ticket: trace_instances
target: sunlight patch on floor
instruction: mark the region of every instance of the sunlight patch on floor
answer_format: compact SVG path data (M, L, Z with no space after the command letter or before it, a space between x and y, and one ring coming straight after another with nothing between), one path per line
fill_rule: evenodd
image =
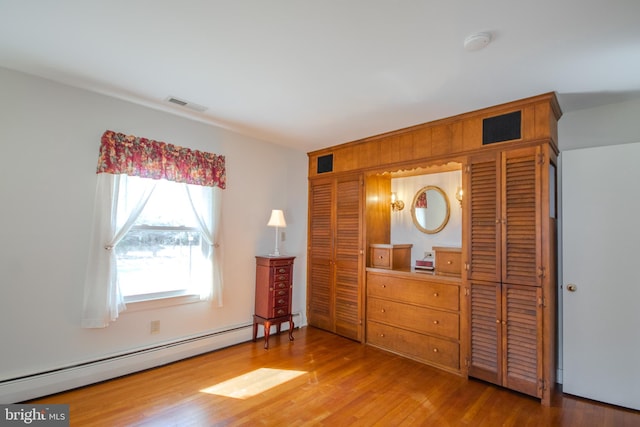
M308 372L302 371L265 368L261 368L245 374L231 379L207 388L200 390L201 392L240 399L245 399L264 392L270 389L300 376Z

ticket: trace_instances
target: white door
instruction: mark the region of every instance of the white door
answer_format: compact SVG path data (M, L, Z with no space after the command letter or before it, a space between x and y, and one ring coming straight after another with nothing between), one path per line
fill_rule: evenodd
M562 255L563 277L562 283L563 357L563 392L630 408L640 409L640 143L567 151L562 153Z

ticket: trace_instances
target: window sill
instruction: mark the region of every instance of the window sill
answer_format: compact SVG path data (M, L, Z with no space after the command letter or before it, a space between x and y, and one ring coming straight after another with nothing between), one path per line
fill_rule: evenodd
M134 312L140 311L163 308L171 306L201 302L201 301L198 295L180 295L176 296L160 296L153 298L145 298L147 299L125 301L126 306L126 310L121 313Z

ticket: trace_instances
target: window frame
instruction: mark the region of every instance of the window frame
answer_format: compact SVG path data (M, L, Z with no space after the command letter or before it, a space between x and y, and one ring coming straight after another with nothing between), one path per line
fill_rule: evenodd
M201 301L198 293L185 287L180 290L152 292L130 295L123 295L123 301L128 307L132 304L139 308L153 308ZM203 238L202 232L198 227L192 226L133 224L118 243L114 249L126 238L129 233L137 231L159 231L182 232L191 232L200 234L200 238ZM165 182L173 184L179 184L172 181L164 180ZM116 269L118 268L116 260Z

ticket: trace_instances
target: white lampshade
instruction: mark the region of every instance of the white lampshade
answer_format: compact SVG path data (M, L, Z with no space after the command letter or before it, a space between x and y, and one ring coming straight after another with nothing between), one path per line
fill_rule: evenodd
M283 212L282 210L272 210L271 216L267 225L269 226L276 227L282 227L282 228L286 227L286 224Z

